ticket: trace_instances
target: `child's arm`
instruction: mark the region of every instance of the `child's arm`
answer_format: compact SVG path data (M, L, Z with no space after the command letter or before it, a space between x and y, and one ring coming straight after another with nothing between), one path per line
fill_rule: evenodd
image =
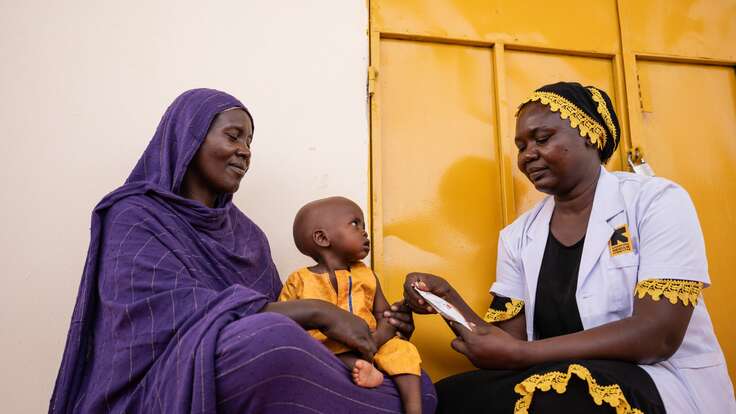
M388 310L390 311L390 307L382 291L378 277L374 274L376 281L376 291L373 304L373 313L377 323L376 331L373 334L374 341L376 342L376 347L379 348L390 339L396 335L397 329L389 323L388 319L384 317L384 312Z

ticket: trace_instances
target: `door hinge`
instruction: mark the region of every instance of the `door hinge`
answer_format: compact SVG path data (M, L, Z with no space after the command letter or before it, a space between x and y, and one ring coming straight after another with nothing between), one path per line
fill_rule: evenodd
M372 66L369 66L368 69L368 95L371 96L375 93L376 83L378 75L378 73L377 69Z
M644 83L644 87L648 87L648 79L645 78L643 83L642 81L642 77L638 71L636 77L640 109L643 112L648 113L652 112L652 108L651 101L648 91L644 90L642 86Z

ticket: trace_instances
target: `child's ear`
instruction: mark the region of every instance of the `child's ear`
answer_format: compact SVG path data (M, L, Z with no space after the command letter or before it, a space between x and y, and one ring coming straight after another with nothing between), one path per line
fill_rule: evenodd
M329 238L324 230L320 229L313 231L313 240L314 242L317 246L325 248L330 246L330 242Z

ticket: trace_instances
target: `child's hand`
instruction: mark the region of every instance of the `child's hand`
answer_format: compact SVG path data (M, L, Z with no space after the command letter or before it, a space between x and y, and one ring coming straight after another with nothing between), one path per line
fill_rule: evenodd
M413 315L411 310L405 300L401 300L396 302L390 306L390 310L384 311L383 315L393 327L395 327L399 336L404 339L410 339L414 330Z

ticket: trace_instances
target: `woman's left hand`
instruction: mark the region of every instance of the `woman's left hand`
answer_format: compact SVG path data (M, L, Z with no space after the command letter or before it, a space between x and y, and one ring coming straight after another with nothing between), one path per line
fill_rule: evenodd
M393 327L395 327L400 337L407 340L410 339L415 329L413 319L413 315L408 305L402 300L400 300L391 305L389 310L384 311L383 315Z
M515 338L498 327L491 325L478 325L471 323L472 331L455 322L449 322L458 336L452 341L451 345L454 350L466 356L475 367L486 369L516 369L525 368L523 350L526 342Z

